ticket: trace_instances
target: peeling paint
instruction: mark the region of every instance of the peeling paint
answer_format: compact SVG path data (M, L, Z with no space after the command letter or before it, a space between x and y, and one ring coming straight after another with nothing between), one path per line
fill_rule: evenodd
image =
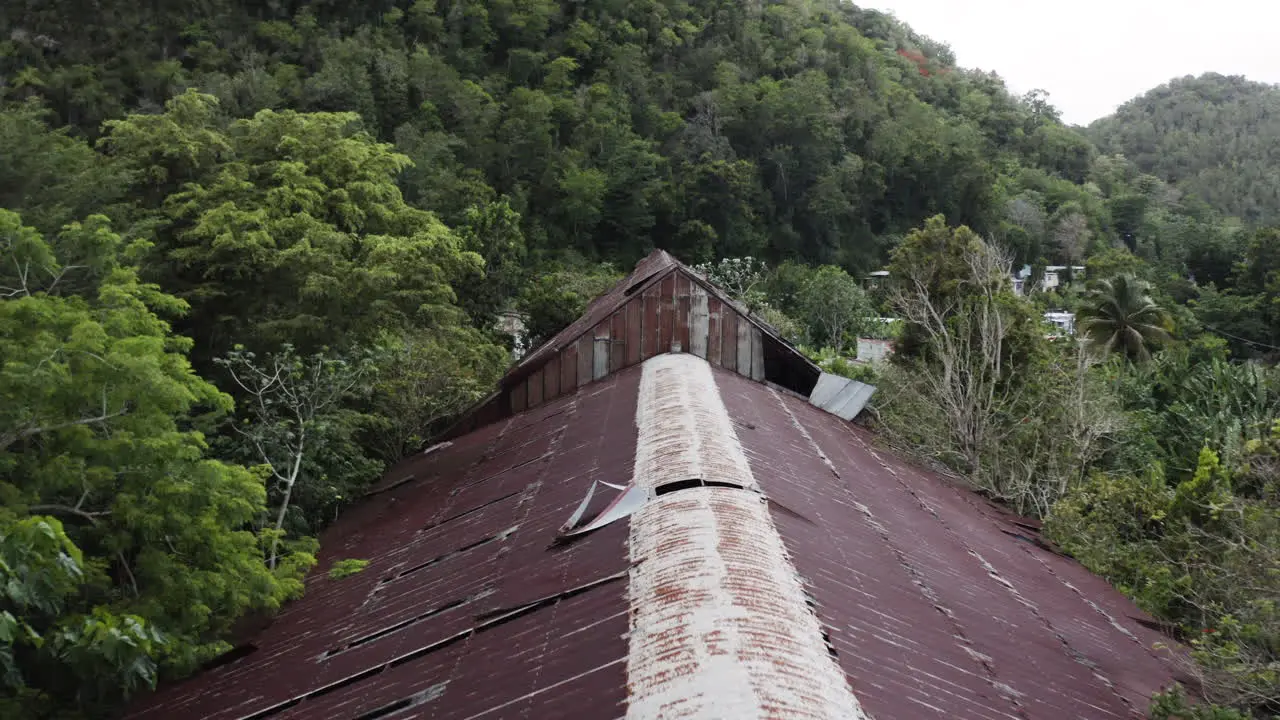
M654 498L632 517L630 599L633 617L628 660L628 720L691 719L837 718L855 720L866 717L838 665L827 651L820 622L806 601L805 591L780 538L725 409L708 364L693 356L663 355L645 363L637 412L639 436L633 486L649 488L691 478L739 487L694 486Z
M747 460L719 394L709 364L695 357L682 354L668 354L655 357L644 364L637 410L638 436L633 484L649 489L674 481L694 479L732 483L755 489L757 485L751 474Z

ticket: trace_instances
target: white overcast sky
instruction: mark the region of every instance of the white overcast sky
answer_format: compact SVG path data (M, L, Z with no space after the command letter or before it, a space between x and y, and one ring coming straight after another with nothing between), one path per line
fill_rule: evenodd
M1173 78L1213 71L1226 75L1242 75L1259 82L1280 83L1280 0L1073 0L1064 3L1041 0L854 0L855 4L890 12L920 33L952 47L960 66L997 72L1017 95L1037 87L1046 90L1068 124L1085 124L1111 113L1118 105Z

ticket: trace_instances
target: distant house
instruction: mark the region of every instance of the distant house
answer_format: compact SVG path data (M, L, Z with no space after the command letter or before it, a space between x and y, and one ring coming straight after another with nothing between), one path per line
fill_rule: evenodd
M1068 280L1077 281L1083 278L1086 268L1082 266L1061 266L1053 265L1045 267L1043 275L1036 287L1031 287L1032 265L1025 265L1015 273L1011 273L1011 279L1015 294L1022 296L1034 290L1050 291L1066 285Z
M876 363L885 361L892 355L894 347L893 341L884 339L866 338L857 338L857 353L856 360L860 362Z
M824 372L739 305L663 251L657 251L574 323L515 364L495 389L434 446L403 459L327 530L304 596L290 605L269 626L185 682L166 685L135 703L128 718L231 720L508 720L738 720L904 720L1018 718L1134 718L1178 673L1178 657L1154 647L1175 645L1123 594L1040 539L1036 524L878 444L873 433L850 422L875 388ZM343 558L368 559L364 572L337 580L327 571Z
M1043 278L1041 282L1041 288L1046 291L1053 290L1061 286L1066 284L1068 277L1074 280L1083 278L1085 267L1081 266L1046 266Z
M1055 326L1062 335L1074 335L1075 329L1075 313L1058 311L1045 312L1043 317L1049 323Z

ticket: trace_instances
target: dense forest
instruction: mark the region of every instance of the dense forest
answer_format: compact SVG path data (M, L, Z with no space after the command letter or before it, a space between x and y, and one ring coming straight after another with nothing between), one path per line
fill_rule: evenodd
M1255 225L1280 223L1280 87L1216 74L1176 79L1122 105L1115 114L1091 124L1088 134L1106 154L1123 154L1144 172L1158 176L1182 192L1192 196L1223 213Z
M300 593L323 527L390 463L417 449L491 388L513 356L561 328L644 254L659 246L710 275L829 370L873 380L881 389L866 418L884 439L1044 523L1049 538L1121 588L1193 647L1195 692L1213 703L1189 708L1178 690L1154 699L1153 717L1236 718L1280 714L1280 373L1280 235L1270 119L1275 89L1216 76L1172 82L1083 132L1063 125L1044 92L1013 96L998 77L962 68L949 49L884 14L835 0L765 2L424 0L153 3L15 0L0 17L0 696L2 717L112 717L131 693L190 672L226 651L241 620L268 615ZM1085 266L1085 279L1017 296L1008 272L1028 265L1032 288L1050 265ZM895 362L874 366L850 362L857 336L895 337ZM1051 333L1041 315L1052 308L1077 313L1076 339ZM495 330L496 314L523 313L529 336L515 340ZM869 291L856 278L884 267L893 281Z

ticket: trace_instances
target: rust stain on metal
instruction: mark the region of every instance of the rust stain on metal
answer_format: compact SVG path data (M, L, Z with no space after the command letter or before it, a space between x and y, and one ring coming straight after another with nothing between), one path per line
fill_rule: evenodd
M669 354L645 362L637 411L639 438L637 443L635 484L652 489L670 482L692 479L739 484L745 487L755 487L755 482L706 362L689 356Z
M632 626L628 664L628 720L726 718L863 718L862 712L841 671L824 648L820 623L805 601L804 592L762 497L751 490L757 486L707 363L691 355L666 355L645 362L637 409L638 434L633 485L655 489L670 482L692 478L730 483L738 487L693 486L654 498L631 518L631 586Z
M613 375L586 392L559 399L456 439L426 455L419 452L390 471L381 492L346 512L324 535L320 563L308 580L308 591L253 640L257 650L136 702L129 717L162 720L286 720L351 720L362 717L429 717L438 720L583 717L583 707L613 718L625 713L628 608L625 589L629 576L625 523L604 527L563 548L548 549L557 528L593 481L587 469L598 467L628 475L634 452L634 420L640 368ZM371 559L367 571L338 582L327 578L328 565L341 556Z
M959 486L874 448L868 434L798 398L750 379L762 363L754 345L739 366L738 328L759 329L710 289L708 300L708 363L688 353L662 355L660 325L676 340L673 296L660 293L665 278L682 269L659 256L641 263L634 282L591 307L575 333L542 354L509 390L488 397L452 441L406 458L325 533L320 563L307 581L307 592L246 646L256 649L137 702L128 717L167 720L349 720L372 717L430 717L434 720L628 718L880 718L984 720L1136 717L1152 693L1173 681L1175 663L1151 645L1165 639L1135 619L1145 617L1122 595L1069 559L1006 534L1021 521ZM641 365L619 371L609 344L604 377L594 381L597 327L607 344L626 334L625 364L657 354ZM625 485L634 494L589 521L582 500L597 481L612 494ZM368 558L369 570L339 582L327 578L328 565L342 556ZM592 529L567 543L551 543L567 516ZM530 381L541 368L541 398ZM633 510L628 523L607 521ZM626 314L615 333L614 313Z
M764 494L770 496L773 519L829 637L830 645L862 706L876 718L1137 718L1152 693L1173 681L1174 662L1150 650L1154 636L1128 617L1136 613L1131 603L1074 562L1003 533L1012 520L970 492L872 447L867 433L798 399L721 370L715 372L722 399L736 427L754 426L747 458Z
M816 365L723 292L663 251L656 251L639 262L631 275L589 305L587 313L524 358L503 377L491 407L479 407L465 414L445 436L454 438L501 418L502 413L518 412L575 391L579 387L657 355L670 352L689 352L759 380L765 378L764 354L776 359L788 382L812 385L821 374ZM558 378L566 366L574 369L574 383ZM530 386L530 376L544 370L539 390Z

